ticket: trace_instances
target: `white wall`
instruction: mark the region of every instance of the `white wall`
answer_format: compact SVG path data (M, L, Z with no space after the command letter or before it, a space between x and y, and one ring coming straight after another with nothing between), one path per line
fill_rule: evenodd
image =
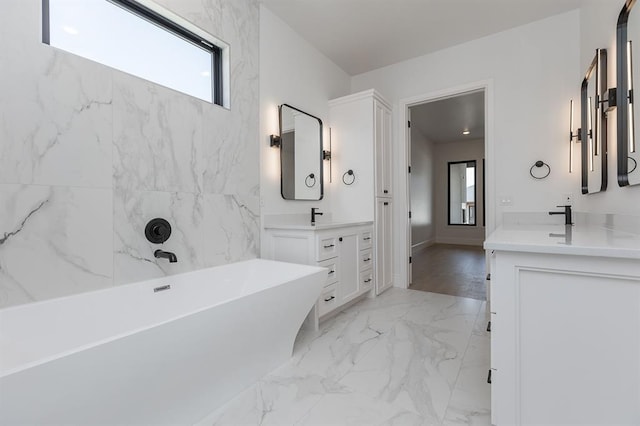
M435 186L434 178L435 172L434 144L419 131L415 125L411 129L411 189L411 209L412 213L411 228L412 248L417 249L429 246L435 242L435 214L434 210L435 194L434 190Z
M41 1L7 0L0 2L0 182L0 306L20 304L256 257L259 245L259 187L258 114L259 8L257 0L220 0L213 2L158 0L160 4L231 45L231 110L222 108L73 55L41 43ZM154 217L166 217L173 227L173 235L162 247L177 254L178 264L155 259L152 252L159 246L148 243L144 235L145 224Z
M261 153L261 198L263 215L309 213L311 207L319 207L322 212L331 212L331 185L328 180L328 164L325 160L324 199L319 201L293 201L281 199L280 191L280 170L278 149L269 148L269 135L278 133L278 105L286 103L320 118L323 122L325 150L329 148L328 100L348 94L350 87L350 77L342 70L296 33L285 23L262 5L260 11L260 130L259 141Z
M406 280L406 247L404 243L405 227L404 212L406 208L406 179L404 167L398 167L406 157L405 142L402 138L403 112L398 109L401 100L434 93L480 81L491 81L490 87L488 111L493 113L489 127L489 145L493 151L487 152L488 167L494 167L495 177L488 175L487 190L495 195L511 195L514 205L510 207L493 206L494 218L487 218L487 224L500 223L503 211L549 211L559 204L564 193L579 194L579 177L568 173L568 158L567 135L569 98L577 99L580 84L579 73L580 55L579 24L580 12L576 10L480 39L353 77L352 88L354 92L373 87L377 89L394 104L395 210L394 228L396 257L394 270L398 272L395 283L402 286ZM538 181L529 177L529 169L536 160L543 160L552 166L553 172L546 180Z
M598 48L606 48L608 55L608 87L616 87L616 27L618 16L626 0L587 0L581 8L581 15L580 50L581 54L580 65L580 75L582 79ZM608 189L604 192L580 197L578 207L582 211L625 214L640 216L640 185L629 187L619 187L617 181L617 172L616 111L609 114L608 151ZM640 14L640 5L635 5L633 13ZM579 163L576 164L579 172ZM579 99L576 95L575 99Z
M482 162L484 155L484 139L435 144L435 214L436 234L435 238L437 243L473 245L481 245L484 240L485 229L483 225L483 201L482 197L483 189L482 175L483 171ZM448 225L448 196L447 192L448 184L448 162L476 160L476 226L462 226Z

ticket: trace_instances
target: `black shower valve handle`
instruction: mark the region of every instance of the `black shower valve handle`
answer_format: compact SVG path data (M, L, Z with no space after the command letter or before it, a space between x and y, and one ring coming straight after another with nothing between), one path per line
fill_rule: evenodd
M145 235L148 241L155 244L161 244L168 240L171 234L171 226L168 221L162 218L154 218L148 222L145 228Z

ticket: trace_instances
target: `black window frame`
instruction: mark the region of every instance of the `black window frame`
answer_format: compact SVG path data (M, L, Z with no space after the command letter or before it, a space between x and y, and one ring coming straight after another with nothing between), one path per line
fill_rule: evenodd
M212 102L217 105L223 106L222 53L222 49L211 42L174 22L155 11L133 0L105 0L128 11L133 14L181 38L210 53L212 60ZM50 9L49 0L42 0L42 17L43 21L42 34L42 42L46 44L50 45L50 20L49 11Z

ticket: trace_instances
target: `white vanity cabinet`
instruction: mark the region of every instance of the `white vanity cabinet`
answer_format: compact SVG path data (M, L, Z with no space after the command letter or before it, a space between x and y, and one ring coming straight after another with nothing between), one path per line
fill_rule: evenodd
M391 134L391 106L375 89L361 92L329 101L332 138L333 183L332 192L333 215L336 220L345 221L369 220L374 222L376 245L373 253L376 261L377 295L393 285L393 270L391 229L393 212L393 197ZM350 169L354 175L346 174Z
M298 226L276 225L266 228L265 235L267 240L265 258L282 261L321 266L328 269L328 274L324 289L312 313L316 321L357 298L371 291L374 285L373 227L370 221L337 225L324 224L316 226Z
M573 238L559 243L551 238L547 245L534 238L525 241L532 232L524 228L502 231L486 240L485 248L492 250L491 303L491 366L492 423L498 425L543 424L640 424L640 237L629 234L604 230L599 234L593 230L573 231ZM551 232L540 228L540 235L552 237L572 231Z

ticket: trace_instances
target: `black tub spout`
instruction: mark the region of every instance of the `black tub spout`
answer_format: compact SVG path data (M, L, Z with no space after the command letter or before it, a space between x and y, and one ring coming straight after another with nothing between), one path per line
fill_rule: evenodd
M177 262L177 258L175 254L174 253L165 251L159 249L154 252L154 256L157 258L163 258L168 259L170 263L175 263Z

